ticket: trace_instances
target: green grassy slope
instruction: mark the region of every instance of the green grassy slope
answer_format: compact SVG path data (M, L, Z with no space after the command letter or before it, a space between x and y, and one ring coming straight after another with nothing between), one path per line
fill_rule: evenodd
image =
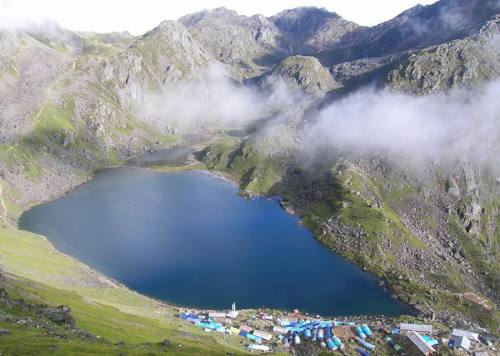
M236 138L225 136L201 152L202 160L210 170L219 172L228 176L239 183L243 192L259 194L266 193L275 193L274 187L281 179L284 173L284 164L274 161L269 157L253 149L251 145L248 145Z
M98 274L79 262L55 250L46 239L40 236L13 229L0 229L0 260L1 270L4 277L0 281L0 288L6 289L12 300L21 299L23 307L0 305L0 315L9 315L18 319L40 319L31 309L40 304L59 305L69 305L77 327L99 337L94 340L82 339L66 328L57 325L54 332L49 333L42 328L6 321L0 322L0 328L9 330L11 335L1 336L0 351L4 354L48 354L52 352L62 354L82 353L91 354L100 353L104 354L125 352L129 354L139 354L167 352L178 354L225 354L228 350L237 353L235 340L225 341L217 336L207 336L202 330L176 318L174 308L140 295ZM158 345L165 339L169 340L171 346Z
M176 309L138 294L98 274L79 262L58 252L43 237L20 231L12 227L22 211L39 202L54 197L89 178L94 170L110 165L118 164L152 146L157 148L167 146L176 139L170 135L164 135L143 123L131 113L121 107L117 97L96 80L96 64L126 45L129 39L120 37L103 39L88 35L81 56L47 88L48 95L28 117L30 125L14 140L0 146L0 162L3 172L0 182L0 287L9 295L12 302L5 304L0 299L0 329L10 330L10 335L0 335L0 354L6 355L53 354L154 354L166 352L177 354L224 354L228 351L236 353L234 340L224 340L216 335L209 336L198 328L175 318ZM71 327L52 323L39 313L42 303L53 306L70 305L77 329L98 337L83 338ZM171 346L159 345L165 339L169 340Z

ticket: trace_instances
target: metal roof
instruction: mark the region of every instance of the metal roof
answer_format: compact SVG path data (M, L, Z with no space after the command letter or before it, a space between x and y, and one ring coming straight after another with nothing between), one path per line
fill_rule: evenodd
M426 342L418 332L410 331L407 334L407 336L410 340L422 353L426 355L430 353L435 352L434 348L427 344Z
M463 336L456 336L455 338L454 336L453 346L456 348L462 348L466 350L469 350L471 345L470 341L467 337Z
M272 339L272 335L268 333L259 330L255 330L253 333L253 335L259 337L268 341Z
M471 340L478 341L479 337L479 334L474 332L460 329L453 329L452 334L452 336L464 336Z
M424 333L429 333L429 334L433 333L433 327L432 325L422 324L402 323L401 322L400 327L401 332L412 331Z

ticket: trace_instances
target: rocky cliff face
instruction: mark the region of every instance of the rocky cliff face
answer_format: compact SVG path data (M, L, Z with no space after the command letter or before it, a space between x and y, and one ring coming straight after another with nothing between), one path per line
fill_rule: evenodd
M29 119L37 114L38 107L45 99L48 94L46 89L65 69L71 62L70 57L44 44L24 33L4 32L0 34L0 46L2 55L0 59L0 106L4 109L0 110L0 142L4 143L13 141L19 135L25 132L30 125Z
M195 39L205 47L214 58L230 66L233 75L237 78L247 78L260 73L270 65L274 63L286 53L286 40L275 25L262 15L256 15L249 17L239 15L234 11L222 8L208 10L182 17L179 21L187 27Z
M295 53L308 54L315 53L333 48L344 39L356 32L362 29L362 27L350 21L345 20L336 13L332 13L324 9L312 8L305 7L282 11L269 19L283 32L283 36L287 38L289 52Z
M395 18L373 27L363 29L347 37L332 50L319 53L319 57L326 66L333 64L365 57L378 57L418 48L426 47L471 35L483 26L485 22L493 17L500 11L498 1L494 0L483 1L479 0L472 1L460 0L443 0L427 6L418 5L402 13Z
M458 40L446 43L413 53L408 59L388 74L388 84L398 89L418 94L425 94L460 87L476 85L496 78L500 72L500 17L497 16L482 27L477 34Z
M173 87L182 79L186 79L200 69L207 65L211 60L210 56L206 54L203 48L193 39L191 35L183 25L172 21L165 21L149 32L138 38L127 48L115 54L104 62L102 72L102 81L106 87L118 93L122 101L128 98L140 100L147 91L159 90L164 87Z

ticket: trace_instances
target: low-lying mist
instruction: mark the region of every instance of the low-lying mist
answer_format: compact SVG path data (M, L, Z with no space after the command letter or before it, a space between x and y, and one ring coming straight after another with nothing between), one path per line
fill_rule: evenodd
M500 167L500 79L472 89L464 89L425 96L414 96L387 89L367 87L335 101L318 111L312 110L316 102L308 94L288 88L284 82L276 79L270 80L263 86L246 86L233 81L220 66L212 66L202 75L203 79L194 78L160 93L146 95L141 107L141 116L160 129L178 128L182 132L190 132L194 130L226 130L251 124L259 127L252 141L258 150L272 156L293 154L307 161L341 156L380 154L417 163L436 162L447 160L474 161Z
M310 158L335 152L342 154L385 154L401 158L419 161L460 160L476 160L500 167L500 142L499 138L500 122L500 80L498 80L471 90L457 90L446 93L417 97L395 92L387 89L381 90L370 88L358 91L341 100L335 102L319 112L304 133L302 146L306 157Z
M271 117L299 98L300 93L289 91L285 84L279 81L268 82L264 91L254 86L243 85L231 79L222 66L218 65L211 65L204 71L176 86L164 88L160 93L149 93L141 100L139 113L142 118L159 129L175 128L184 131L203 129L227 129L244 126L265 118Z

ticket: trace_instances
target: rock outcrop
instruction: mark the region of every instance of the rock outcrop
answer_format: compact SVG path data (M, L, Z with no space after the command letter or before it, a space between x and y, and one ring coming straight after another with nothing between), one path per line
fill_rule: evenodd
M389 85L399 90L403 90L415 94L426 94L461 87L468 87L489 81L498 77L500 73L500 15L488 22L480 29L478 34L462 39L449 42L413 53L410 57L395 69L389 73L387 80Z
M472 35L478 31L483 25L500 11L498 0L442 0L427 6L418 5L405 11L396 17L390 20L373 27L369 27L355 32L337 45L333 49L321 52L317 55L325 65L331 65L360 58L379 57L419 48L423 48Z
M136 39L128 48L115 54L104 63L102 73L102 81L105 86L117 92L120 99L124 101L129 98L137 100L142 98L147 91L157 91L164 87L173 87L182 79L188 78L198 70L206 66L211 60L202 47L195 41L187 30L182 24L172 21L164 21L157 27Z
M336 13L329 12L325 9L320 9L312 7L303 7L283 11L271 17L270 20L282 31L283 35L287 40L288 50L293 53L310 54L334 48L338 44L342 41L346 41L349 36L363 28L353 22L344 19Z
M309 56L292 56L286 58L271 70L270 74L271 78L284 80L289 86L306 91L313 94L326 93L340 86L332 77L328 70L322 66L317 58Z
M54 307L47 307L42 311L42 315L51 321L57 324L65 324L71 326L75 325L75 321L71 313L71 307L64 305Z
M213 10L207 10L182 17L179 22L187 27L195 39L207 49L212 56L223 63L229 65L233 74L237 78L247 78L261 73L266 68L275 63L286 54L286 41L277 27L268 19L261 15L255 15L250 17L239 15L234 11L223 8L218 8Z

